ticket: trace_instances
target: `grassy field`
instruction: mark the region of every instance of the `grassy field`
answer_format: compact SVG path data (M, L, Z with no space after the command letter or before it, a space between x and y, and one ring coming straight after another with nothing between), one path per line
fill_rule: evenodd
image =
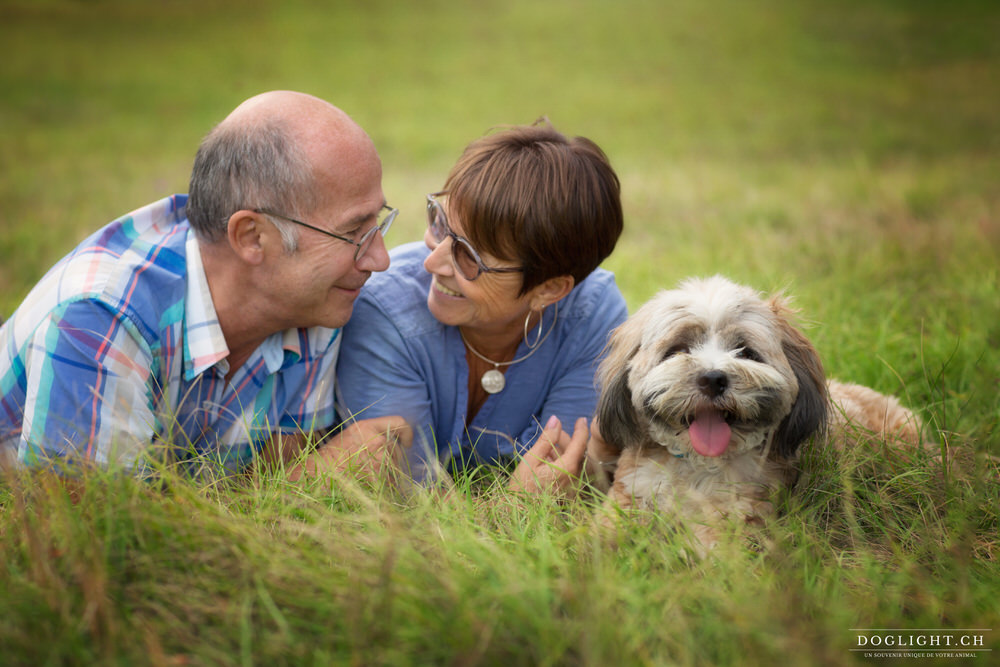
M876 449L836 459L815 452L806 459L812 483L780 501L782 516L749 537L734 534L709 561L691 563L680 557L683 541L662 524L630 527L619 549L608 548L591 531L592 500L564 507L549 498L522 500L487 482L464 484L455 503L424 495L408 499L338 479L298 488L275 472L248 482L172 479L168 491L109 475L96 475L80 503L33 479L14 479L0 484L0 664L307 665L566 665L882 664L856 651L858 628L988 629L973 664L988 664L1000 650L1000 481L981 455L1000 455L1000 40L1000 8L993 2L742 0L397 2L0 0L0 315L9 314L48 267L98 225L171 192L184 192L197 141L242 99L266 89L289 88L311 92L344 107L370 132L383 158L386 197L402 211L391 244L420 237L425 193L437 189L464 145L493 126L548 117L561 130L590 137L605 148L622 179L628 229L609 262L632 308L686 276L722 273L763 290L792 294L830 375L899 395L925 418L927 436L968 459L947 475L932 459L903 463ZM940 653L925 664L955 662Z

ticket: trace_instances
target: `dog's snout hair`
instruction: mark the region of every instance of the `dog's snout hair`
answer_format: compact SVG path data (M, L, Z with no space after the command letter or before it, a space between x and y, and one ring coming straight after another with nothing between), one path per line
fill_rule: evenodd
M697 379L697 385L704 395L710 398L716 398L722 395L727 389L729 385L729 380L728 376L725 372L717 370L711 370L700 375Z

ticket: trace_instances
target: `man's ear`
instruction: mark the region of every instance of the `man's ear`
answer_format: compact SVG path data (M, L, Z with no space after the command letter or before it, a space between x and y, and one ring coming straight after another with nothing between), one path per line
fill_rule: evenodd
M228 220L227 237L229 244L235 253L244 261L250 264L259 264L264 261L265 231L262 215L248 210L241 210L233 214Z
M560 300L570 293L575 285L575 281L573 277L568 275L564 275L548 279L543 283L535 288L531 303L533 310L539 310Z

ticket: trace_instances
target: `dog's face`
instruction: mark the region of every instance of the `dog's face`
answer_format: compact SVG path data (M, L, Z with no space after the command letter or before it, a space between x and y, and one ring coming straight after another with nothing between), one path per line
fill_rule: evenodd
M788 322L790 312L779 297L766 302L753 290L718 277L684 283L680 289L662 292L643 306L613 334L608 355L599 371L603 391L598 407L599 428L606 442L622 449L652 440L679 456L716 458L738 455L753 449L767 447L770 456L789 458L800 444L825 422L826 398L822 366L811 344Z

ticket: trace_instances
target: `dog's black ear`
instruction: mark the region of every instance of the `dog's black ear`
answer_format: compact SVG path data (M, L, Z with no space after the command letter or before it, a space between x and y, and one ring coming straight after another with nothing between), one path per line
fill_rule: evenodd
M596 418L601 436L608 446L620 452L625 448L638 442L642 436L638 417L632 402L632 395L628 385L629 364L638 350L641 338L643 311L641 309L613 331L606 350L607 354L600 364L597 376L601 391L597 406Z
M803 442L811 436L821 434L827 423L828 399L825 376L820 358L809 340L791 324L787 316L788 310L781 299L773 299L770 303L782 326L782 348L797 380L799 391L790 413L780 425L775 435L774 442L777 454L783 458L791 458Z
M625 448L637 442L642 436L635 410L632 403L632 395L627 383L627 367L624 366L606 378L598 401L596 416L601 437L608 446L620 452Z

